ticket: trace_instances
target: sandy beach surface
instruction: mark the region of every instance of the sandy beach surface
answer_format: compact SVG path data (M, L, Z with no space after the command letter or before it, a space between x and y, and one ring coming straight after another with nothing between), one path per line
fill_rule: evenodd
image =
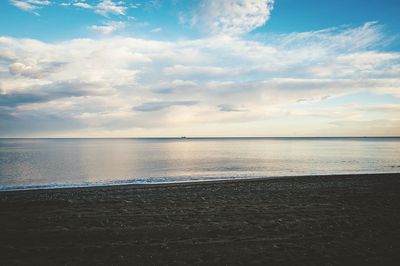
M284 264L299 265L400 265L400 174L376 174L372 175L358 175L295 177L256 180L143 186L134 185L106 187L7 192L0 192L0 265L160 265L198 264L211 265L251 264L276 265Z

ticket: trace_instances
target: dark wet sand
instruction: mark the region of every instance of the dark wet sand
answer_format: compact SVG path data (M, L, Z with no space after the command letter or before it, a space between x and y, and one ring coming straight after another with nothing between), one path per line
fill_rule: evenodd
M384 174L380 175L327 176L287 178L191 184L146 186L128 186L8 192L0 192L0 265L22 264L27 265L85 265L98 264L113 265L128 264L132 265L221 264L238 264L347 265L400 265L400 174Z

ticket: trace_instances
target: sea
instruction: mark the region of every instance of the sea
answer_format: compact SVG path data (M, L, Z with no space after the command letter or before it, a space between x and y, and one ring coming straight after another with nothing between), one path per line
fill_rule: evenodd
M400 138L393 137L377 138L368 137L352 138L309 138L151 138L83 139L0 139L0 190L50 189L55 188L131 184L148 184L203 181L292 176L352 174L371 173L400 173Z

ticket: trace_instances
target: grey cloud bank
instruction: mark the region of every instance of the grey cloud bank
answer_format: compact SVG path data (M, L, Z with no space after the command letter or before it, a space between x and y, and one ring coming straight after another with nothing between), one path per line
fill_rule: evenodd
M148 112L157 111L169 108L175 106L191 106L196 104L198 102L194 101L174 101L170 102L154 102L144 103L140 105L133 108L133 110L138 111L144 112Z

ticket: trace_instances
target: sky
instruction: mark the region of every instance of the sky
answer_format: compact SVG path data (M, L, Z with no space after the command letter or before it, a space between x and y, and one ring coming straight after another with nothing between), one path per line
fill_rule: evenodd
M341 0L331 1L309 0L142 0L1 0L0 5L0 137L205 137L340 136L400 136L400 7L399 0Z

